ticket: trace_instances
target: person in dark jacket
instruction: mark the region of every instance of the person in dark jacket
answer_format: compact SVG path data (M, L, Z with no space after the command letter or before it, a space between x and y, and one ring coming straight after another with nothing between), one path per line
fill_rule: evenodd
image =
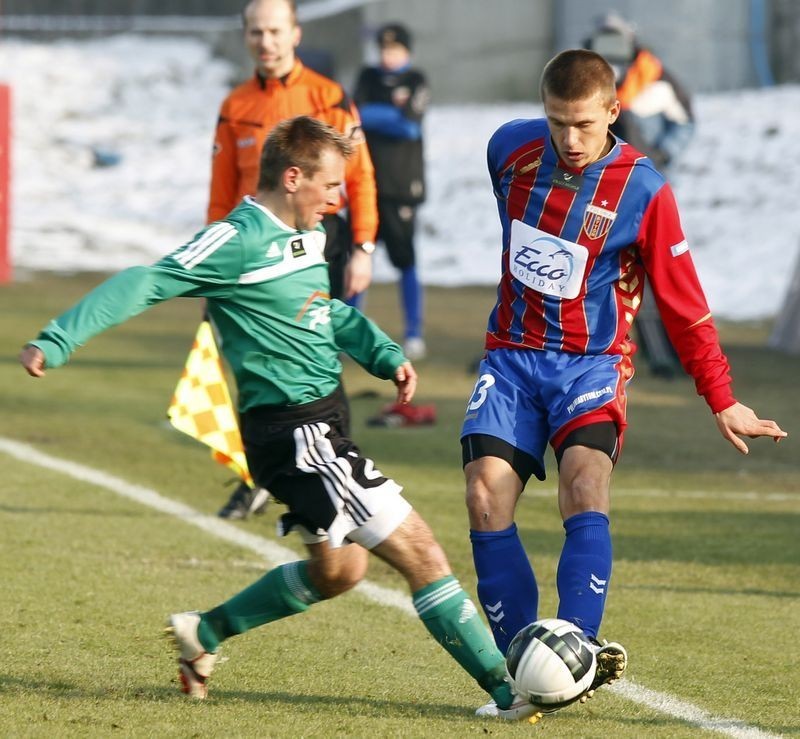
M641 45L636 37L634 25L617 14L612 12L598 18L595 31L584 43L585 48L595 51L605 58L614 69L617 94L620 105L620 115L610 128L611 132L648 156L665 177L671 178L676 163L692 136L694 129L694 117L689 94L666 68L653 51ZM652 373L658 377L669 379L682 372L678 356L665 331L649 283L643 292L641 309L635 326L639 347Z
M423 293L417 273L414 239L417 207L424 201L425 193L422 121L430 96L425 75L411 64L412 34L402 24L392 23L382 27L376 36L380 52L380 66L365 66L359 74L353 98L360 112L362 125L375 170L378 199L378 239L384 243L392 265L400 271L400 295L405 323L404 350L409 359L422 359L426 351L423 335Z

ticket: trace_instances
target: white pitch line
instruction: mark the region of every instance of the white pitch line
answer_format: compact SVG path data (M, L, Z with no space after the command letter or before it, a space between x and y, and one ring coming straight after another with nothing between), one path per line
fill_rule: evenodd
M130 483L112 475L80 464L47 455L26 444L0 437L0 450L24 462L48 469L103 488L136 502L172 516L197 527L214 536L259 554L272 564L276 565L298 560L298 554L292 550L262 537L242 530L213 516L206 515L187 505L163 496L151 489ZM400 592L363 580L355 589L361 592L371 600L394 607L416 617L416 611L410 597Z
M684 721L702 729L714 731L738 739L777 739L778 735L771 734L750 726L741 721L712 715L694 705L676 698L668 694L651 690L626 679L609 686L611 690L627 699Z
M297 553L260 536L245 531L216 517L203 514L189 506L165 497L151 489L131 483L112 475L80 464L48 455L24 443L0 437L0 450L24 463L35 465L105 489L138 503L172 516L197 527L214 536L259 554L274 565L297 560ZM627 680L623 680L610 687L617 693L629 700L701 728L741 739L779 739L778 735L767 733L737 720L714 716L691 704L680 700L668 694L654 691ZM356 589L365 597L381 605L393 607L411 616L417 616L409 595L363 580Z

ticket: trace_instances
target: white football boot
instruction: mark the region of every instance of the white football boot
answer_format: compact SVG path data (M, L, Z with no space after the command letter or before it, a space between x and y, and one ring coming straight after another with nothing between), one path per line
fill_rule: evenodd
M500 709L494 699L477 709L475 715L479 717L483 717L498 718L511 721L521 720L527 718L530 723L535 723L542 718L543 712L542 708L533 704L525 698L519 696L515 696L515 700L513 704L505 709Z
M165 632L172 640L179 653L179 675L183 692L196 699L201 700L208 696L207 681L218 658L218 653L210 653L206 651L199 641L197 632L200 621L199 612L187 612L170 615Z

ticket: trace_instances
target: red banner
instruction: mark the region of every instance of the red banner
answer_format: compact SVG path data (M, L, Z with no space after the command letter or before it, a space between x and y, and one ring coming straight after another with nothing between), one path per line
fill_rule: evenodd
M0 84L0 283L9 282L12 278L12 273L10 249L11 161L11 90L9 86Z

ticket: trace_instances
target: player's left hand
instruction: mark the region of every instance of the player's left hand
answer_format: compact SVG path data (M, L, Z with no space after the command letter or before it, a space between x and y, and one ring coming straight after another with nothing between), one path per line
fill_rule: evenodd
M345 272L345 298L349 299L354 295L364 291L368 288L372 277L372 256L359 249L354 249L351 254Z
M750 452L747 445L739 436L745 436L752 438L756 438L764 436L771 437L777 442L788 436L773 420L761 420L752 409L737 402L732 406L720 412L715 414L717 425L724 438L731 442L737 450L746 455Z
M410 362L406 361L397 368L393 379L397 387L397 402L405 404L410 402L415 393L418 379L417 373Z

